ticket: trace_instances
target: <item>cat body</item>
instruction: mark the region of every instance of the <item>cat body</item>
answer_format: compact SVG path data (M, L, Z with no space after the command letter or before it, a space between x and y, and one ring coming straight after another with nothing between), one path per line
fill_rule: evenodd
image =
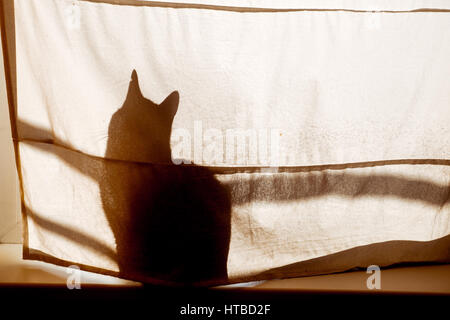
M122 107L112 116L109 126L104 171L100 184L100 189L103 208L116 240L117 258L121 274L125 277L139 280L154 279L179 283L225 282L227 278L227 262L230 234L230 201L228 192L207 168L194 165L176 165L171 162L170 137L172 123L179 104L179 94L175 90L159 106L143 96L140 90L136 71L133 71L126 98Z

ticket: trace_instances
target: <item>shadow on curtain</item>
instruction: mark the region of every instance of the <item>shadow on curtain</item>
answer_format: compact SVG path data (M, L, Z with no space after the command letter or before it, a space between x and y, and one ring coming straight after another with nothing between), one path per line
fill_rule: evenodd
M90 156L74 151L55 152L56 156L74 169L98 182L104 212L116 240L116 253L112 252L93 237L82 232L84 226L73 226L73 230L58 224L27 208L28 216L40 227L86 246L118 262L121 277L138 280L148 278L157 279L171 283L198 283L206 281L227 282L227 262L230 238L230 218L231 204L228 189L221 185L208 168L193 165L185 166L174 165L171 161L170 138L172 122L177 111L179 100L179 92L172 92L160 106L142 96L136 71L133 71L126 98L122 106L112 117L109 125L107 147L104 159ZM49 134L40 129L26 123L18 121L19 128L35 132L40 136ZM138 161L126 161L113 159L132 159Z
M140 89L136 71L133 72L126 99L122 107L113 115L109 125L107 147L105 155L106 159L133 159L147 163L143 164L117 161L105 161L103 174L99 184L104 211L116 238L117 256L121 273L127 274L136 272L167 280L190 283L215 279L227 280L227 261L230 237L230 199L227 189L219 183L208 169L200 166L178 166L171 163L170 137L172 122L177 111L179 100L178 92L173 92L159 106L143 97Z
M193 165L173 165L171 161L170 138L172 123L178 108L179 92L172 92L159 106L146 98L141 94L137 73L133 70L126 98L122 106L112 117L109 125L105 158L99 158L61 148L61 152L55 150L55 155L69 166L98 182L104 212L116 240L116 252L112 252L91 236L82 233L83 226L74 226L74 230L60 226L37 213L27 209L29 217L40 227L94 249L118 262L121 277L138 280L148 277L169 282L188 283L227 283L227 263L231 232L231 204L240 205L253 201L288 202L333 194L346 197L396 197L439 207L443 205L442 199L448 199L448 187L428 181L387 174L381 175L332 172L336 169L371 167L377 165L420 164L439 164L448 165L448 161L430 159L412 160L399 160L313 167L280 168L280 172L318 172L312 175L260 175L244 181L235 180L222 184L215 178L214 173L223 173L223 168L204 167ZM258 279L288 274L299 275L304 266L307 270L320 266L347 270L354 266L354 253L390 250L394 247L401 249L399 255L409 248L423 249L412 241L401 241L375 244L268 271L258 275ZM18 128L42 136L52 137L51 133L18 120ZM448 240L431 242L448 251ZM33 145L48 153L45 142Z

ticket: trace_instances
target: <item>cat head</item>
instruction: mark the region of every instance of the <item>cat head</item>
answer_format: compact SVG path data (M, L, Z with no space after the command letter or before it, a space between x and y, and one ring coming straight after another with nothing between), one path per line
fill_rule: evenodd
M127 93L126 98L122 106L112 117L109 126L107 148L105 156L108 158L132 161L152 163L171 163L170 136L173 121L178 108L179 100L179 95L177 91L173 91L159 105L143 96L139 84L137 72L133 70Z

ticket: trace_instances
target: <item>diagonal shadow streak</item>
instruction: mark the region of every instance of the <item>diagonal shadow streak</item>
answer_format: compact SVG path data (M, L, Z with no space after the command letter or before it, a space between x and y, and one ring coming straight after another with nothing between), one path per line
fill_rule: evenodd
M66 238L71 241L76 242L84 246L89 247L99 253L115 261L117 258L116 252L98 240L91 236L83 233L74 229L55 222L47 219L43 217L39 214L26 207L27 215L32 219L35 224L51 233L57 234Z
M317 198L327 195L335 195L350 198L373 197L393 197L421 202L440 207L449 199L450 186L442 185L429 181L396 176L392 174L380 174L364 175L353 173L342 173L327 170L312 174L266 175L251 178L245 181L237 181L227 184L233 197L233 204L241 205L251 201L271 201L286 202L311 198Z

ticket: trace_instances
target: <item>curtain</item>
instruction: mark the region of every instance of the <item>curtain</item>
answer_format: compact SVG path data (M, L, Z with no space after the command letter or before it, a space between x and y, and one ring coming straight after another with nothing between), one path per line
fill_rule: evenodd
M24 214L24 257L63 265L76 264L83 269L151 283L186 283L204 285L328 273L376 264L382 266L403 262L450 261L450 126L450 36L450 6L444 1L359 2L301 1L205 1L197 4L135 1L14 0L15 55L13 123Z

